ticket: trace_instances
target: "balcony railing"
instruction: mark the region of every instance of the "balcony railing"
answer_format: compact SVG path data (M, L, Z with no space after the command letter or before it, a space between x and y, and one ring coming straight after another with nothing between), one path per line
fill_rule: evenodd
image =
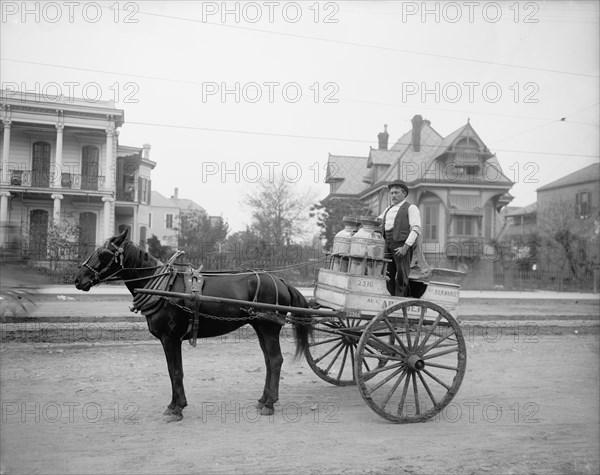
M55 179L54 175L45 171L40 172L27 170L9 170L9 185L13 186L50 188ZM85 190L96 190L104 188L105 180L104 176L85 174L62 173L60 179L60 189Z

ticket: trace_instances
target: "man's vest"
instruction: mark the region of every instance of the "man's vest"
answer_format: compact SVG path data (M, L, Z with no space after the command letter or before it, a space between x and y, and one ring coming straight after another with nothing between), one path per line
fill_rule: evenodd
M387 214L391 208L391 207L386 210L383 217L384 237L388 240L392 239L394 242L398 242L402 245L404 244L410 233L410 225L409 221L408 210L411 205L407 200L399 209L395 219L393 229L390 236L386 236L385 223Z

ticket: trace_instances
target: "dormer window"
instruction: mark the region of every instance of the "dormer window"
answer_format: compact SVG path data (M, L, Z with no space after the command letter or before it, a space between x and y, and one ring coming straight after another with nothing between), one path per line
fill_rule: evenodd
M457 143L454 148L455 152L454 162L459 166L467 168L470 167L481 167L481 161L478 143L473 140L466 138Z

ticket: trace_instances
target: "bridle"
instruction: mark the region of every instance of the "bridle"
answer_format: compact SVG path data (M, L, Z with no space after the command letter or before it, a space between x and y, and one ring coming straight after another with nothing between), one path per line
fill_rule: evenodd
M98 271L88 264L91 258L95 255L102 249L111 250L105 245L104 247L96 249L96 251L90 255L82 265L93 273L94 277L92 280L92 286L94 286L111 279L125 269L123 264L124 258L124 249L121 245L120 247L109 241L108 244L113 247L114 250L112 258L104 268ZM103 278L102 275L108 272L114 263L118 264L120 268L108 276Z

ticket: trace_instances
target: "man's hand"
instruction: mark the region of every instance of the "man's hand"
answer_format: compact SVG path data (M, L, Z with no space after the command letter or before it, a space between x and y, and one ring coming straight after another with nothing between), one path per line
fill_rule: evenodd
M407 253L410 247L410 246L407 245L405 243L404 245L400 247L395 250L396 255L403 256Z

